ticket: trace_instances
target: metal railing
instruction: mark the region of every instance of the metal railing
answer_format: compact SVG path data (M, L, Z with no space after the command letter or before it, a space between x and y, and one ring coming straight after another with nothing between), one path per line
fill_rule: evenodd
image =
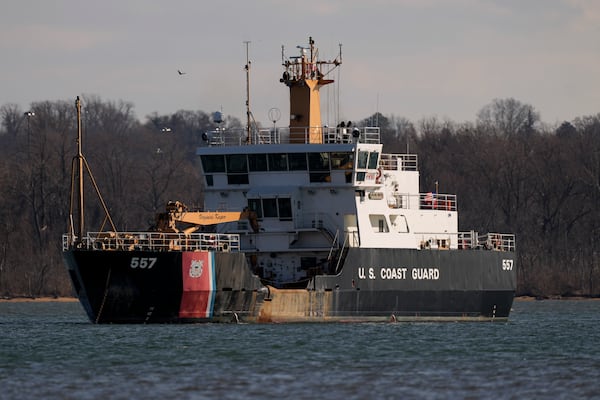
M429 192L427 193L419 193L419 208L422 209L436 210L451 211L457 211L457 200L456 195L446 194L442 194Z
M388 207L396 209L411 209L414 205L418 203L418 208L422 210L457 211L457 195L445 194L421 193L417 195L414 195L406 193L395 192L387 197Z
M64 234L62 240L63 251L75 248L96 251L207 251L212 250L228 252L240 251L240 236L236 234L198 233L187 234L181 233L141 232L89 232L81 240L77 240L70 234Z
M302 218L296 219L294 224L296 229L324 229L330 232L334 232L338 229L337 225L329 213L315 212L313 213L307 213L302 216Z
M267 144L310 143L310 139L311 135L321 135L323 143L369 143L376 144L380 143L380 127L354 127L350 128L330 127L324 126L322 127L278 127L256 129L251 132L251 144ZM248 144L246 130L240 129L226 129L222 128L214 131L207 132L203 135L207 146L231 146ZM292 129L292 135L289 134Z
M484 249L500 251L516 251L516 242L514 234L496 233L487 233L479 235L476 231L472 231L468 232L458 232L458 249Z
M382 153L378 164L385 170L413 171L418 171L418 158L416 154L392 154Z
M475 231L469 231L467 232L460 232L452 234L444 233L421 233L422 240L420 238L418 245L420 249L445 249L456 248L460 250L478 249L498 251L516 251L515 234L491 233L480 234ZM453 245L457 239L457 245Z

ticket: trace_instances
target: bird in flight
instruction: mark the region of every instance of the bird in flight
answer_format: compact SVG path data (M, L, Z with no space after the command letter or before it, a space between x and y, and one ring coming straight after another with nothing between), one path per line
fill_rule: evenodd
M185 72L180 71L182 70L177 70L178 74L180 75L184 75L187 73Z

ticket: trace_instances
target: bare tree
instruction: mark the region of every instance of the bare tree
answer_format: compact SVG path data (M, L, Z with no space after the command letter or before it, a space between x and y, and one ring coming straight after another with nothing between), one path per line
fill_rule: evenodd
M423 189L457 194L461 225L481 231L511 231L518 235L518 294L548 295L559 294L600 295L600 114L581 117L553 128L542 126L535 108L512 99L496 100L482 108L475 123L458 124L431 116L414 124L405 118L387 117L377 113L356 125L379 123L385 152L418 152ZM10 103L0 108L2 133L0 138L0 295L71 294L71 288L56 242L67 225L71 159L75 152L75 109L72 101L32 103L31 109L36 115L27 120L18 106ZM202 142L202 133L217 126L206 112L182 110L170 115L151 114L144 126L135 119L131 102L104 102L98 96L85 96L83 117L84 152L119 229L144 229L168 200L180 200L192 207L202 203L202 186L195 151ZM88 229L102 224L103 214L90 212L87 219ZM239 120L228 116L220 126L228 129L242 126Z
M103 101L98 95L85 95L83 99L83 122L86 135L92 136L99 135L108 135L115 139L119 139L131 133L137 128L139 124L135 117L133 110L134 107L132 103L123 101Z
M8 136L16 137L20 130L24 119L24 114L20 107L16 104L9 103L4 105L0 107L0 111L1 125L5 132Z
M534 132L536 126L540 121L539 113L530 105L522 103L512 98L506 99L495 99L489 104L485 106L478 112L477 119L477 123L480 128L491 134L498 135L513 136L519 134L530 134Z

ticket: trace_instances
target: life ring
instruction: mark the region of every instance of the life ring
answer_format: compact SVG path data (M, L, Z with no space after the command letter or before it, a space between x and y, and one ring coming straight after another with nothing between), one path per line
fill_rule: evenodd
M496 250L500 250L502 246L500 237L498 236L500 235L496 235L493 241L494 247Z
M378 168L377 170L377 174L375 180L376 183L379 184L381 183L381 179L382 173L381 168Z
M206 250L215 250L217 247L217 241L215 235L210 235L207 243L208 249Z

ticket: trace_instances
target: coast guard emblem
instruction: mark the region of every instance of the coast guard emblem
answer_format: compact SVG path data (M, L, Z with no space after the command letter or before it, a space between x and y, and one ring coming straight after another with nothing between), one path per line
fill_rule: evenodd
M192 278L200 278L203 272L203 267L204 261L202 260L192 260L190 266L189 272L189 276Z

